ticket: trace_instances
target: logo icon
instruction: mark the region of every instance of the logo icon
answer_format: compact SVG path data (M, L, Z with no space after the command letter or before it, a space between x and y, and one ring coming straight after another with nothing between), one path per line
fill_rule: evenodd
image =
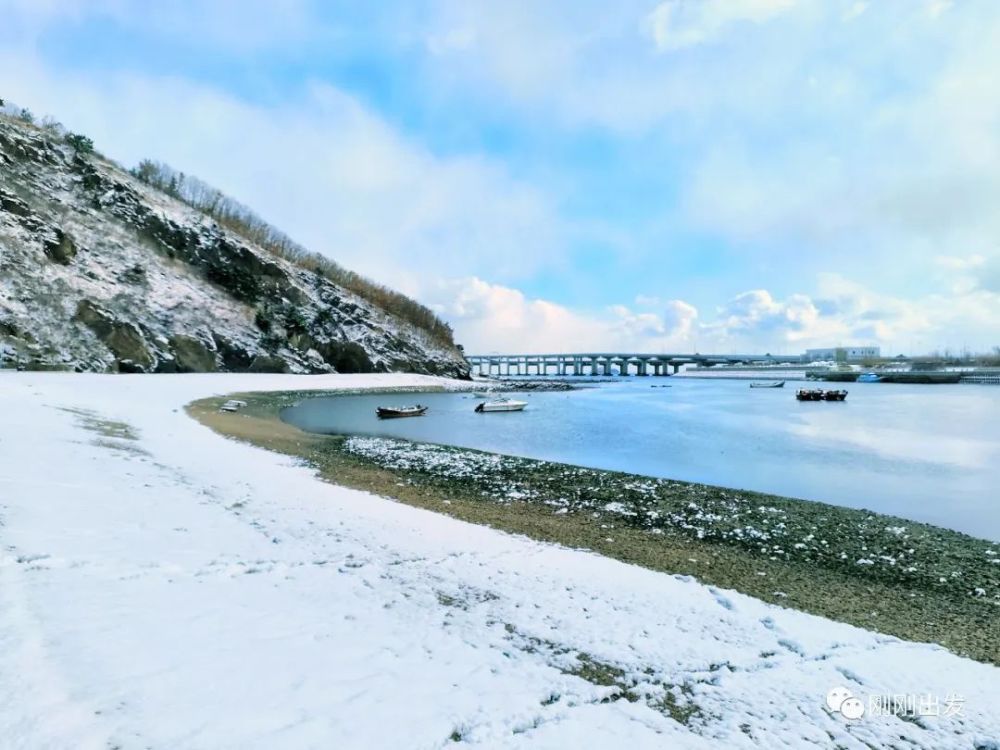
M829 691L826 697L826 705L832 712L839 713L846 718L850 720L856 720L861 718L865 712L865 706L861 700L853 696L851 692L848 688L841 686L836 686Z

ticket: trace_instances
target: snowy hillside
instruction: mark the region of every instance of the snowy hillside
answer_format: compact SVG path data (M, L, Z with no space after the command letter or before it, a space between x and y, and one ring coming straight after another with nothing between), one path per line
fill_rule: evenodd
M323 372L405 371L464 377L468 369L458 349L320 276L269 253L188 206L143 183L119 167L83 149L53 129L40 128L0 114L0 345L6 357L32 369L72 369L83 371L168 372L210 371Z
M170 375L159 377L0 372L0 746L14 750L243 748L768 748L994 748L1000 738L1000 669L955 656L941 647L906 642L765 603L686 578L657 573L581 551L546 545L322 482L287 457L223 439L187 416L181 407L192 399L242 390L333 388L442 384L422 376ZM869 706L878 696L934 697L934 711L918 717L868 714L852 720L826 706L827 694L841 686Z

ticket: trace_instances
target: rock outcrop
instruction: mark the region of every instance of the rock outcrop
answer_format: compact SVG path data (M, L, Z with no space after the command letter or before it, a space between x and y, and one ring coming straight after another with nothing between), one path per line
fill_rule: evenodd
M467 378L469 369L457 346L393 315L322 276L272 254L192 208L142 182L117 165L91 153L80 153L59 135L0 114L0 354L23 367L85 371L159 372L245 371L310 373L408 371Z

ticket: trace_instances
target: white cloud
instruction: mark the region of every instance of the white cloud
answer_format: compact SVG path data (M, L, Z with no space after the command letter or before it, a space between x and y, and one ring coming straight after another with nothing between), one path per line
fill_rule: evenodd
M681 300L668 300L664 306L663 318L666 329L672 336L686 340L690 338L697 325L698 311L694 306Z
M187 50L206 49L213 53L228 52L243 54L265 50L298 54L307 43L332 43L339 35L337 30L314 22L312 3L308 0L284 0L280 4L264 0L213 0L207 3L196 0L174 0L162 3L131 0L0 0L0 15L5 23L0 28L0 37L9 36L22 45L36 38L48 29L58 27L68 29L89 20L109 23L142 38L167 38L180 43Z
M843 323L833 317L824 318L809 297L797 293L782 301L777 300L766 290L759 289L741 293L719 308L716 320L705 325L704 329L714 346L742 350L761 346L775 353L796 353L804 344L828 337L842 335L844 331Z
M972 255L967 257L949 256L943 255L935 258L935 262L943 268L954 271L967 271L981 267L985 264L987 259L981 255Z
M473 277L449 279L433 283L420 294L453 324L458 338L470 353L608 351L765 353L798 354L810 347L861 344L881 345L886 352L923 351L933 348L958 350L973 343L970 331L1000 331L1000 294L983 288L957 293L936 293L912 301L882 294L838 274L825 274L818 279L816 295L796 293L781 299L764 289L743 291L715 310L714 316L704 317L690 302L643 297L637 303L639 309L617 304L601 310L578 311L547 300L529 298L519 290ZM998 343L995 337L977 347L985 351Z
M955 295L969 294L980 291L996 293L1000 294L1000 254L988 256L974 254L967 256L939 256L934 260L943 273L942 280Z
M953 5L953 0L929 0L926 4L927 12L930 18L935 19L937 18L951 9Z
M868 9L868 3L863 0L857 0L853 3L844 12L841 18L847 21L852 21L857 18Z
M676 50L708 42L725 31L731 25L742 22L762 23L791 9L797 0L694 0L663 0L646 18L646 28L660 51Z
M474 46L476 39L476 33L474 29L468 28L452 28L438 33L428 34L426 41L428 50L435 55L444 55L467 50Z
M716 310L714 316L704 319L694 306L684 301L642 297L639 310L616 304L602 310L579 311L545 300L529 298L518 290L472 277L443 280L424 290L422 296L454 324L457 336L471 353L508 352L553 352L629 350L655 352L717 352L798 354L808 347L873 343L895 352L931 347L958 349L969 341L968 328L1000 330L1000 295L981 290L959 295L933 295L913 301L882 295L834 273L820 278L817 295L793 294L781 300L763 288L738 294Z
M34 29L96 12L155 40L202 53L215 45L224 54L294 55L341 32L335 25L317 23L304 0L285 13L259 0L199 5L188 1L152 10L128 0L0 0L10 43L0 53L0 94L94 136L100 148L129 163L149 155L201 176L254 207L300 241L368 274L453 309L460 338L475 346L500 336L548 347L631 341L637 346L773 348L867 340L891 342L910 336L995 344L1000 284L1000 136L1000 95L991 72L1000 64L1000 13L993 1L873 3L862 0L704 0L655 2L437 0L427 14L381 13L378 31L356 29L345 45L371 44L393 64L414 62L411 80L437 107L484 108L489 125L554 153L512 151L517 174L497 159L466 151L435 153L343 89L319 83L256 93L253 101L186 79L46 64L26 50ZM695 262L675 264L699 286L689 288L703 314L686 302L644 298L608 309L576 309L526 297L514 288L540 271L571 270L568 290L588 271L572 265L569 245L578 238L634 268L668 269L675 254L710 247L726 264L713 267L710 289ZM579 134L616 157L634 183L601 186L654 208L612 207L625 221L593 214L561 219L563 205L589 205L588 157L578 169ZM751 289L709 316L723 290ZM458 278L448 294L427 292L437 278ZM663 227L673 227L692 250L664 239ZM500 312L498 327L485 322L489 309Z
M662 304L661 297L641 294L640 294L635 296L635 304L640 307L654 307Z
M464 342L469 353L510 352L563 352L587 350L597 345L606 324L548 301L528 298L519 290L487 282L475 277L442 280L434 283L420 295L430 302L432 307L452 323L459 341Z
M817 41L811 57L788 58L788 65L803 70L802 80L791 82L785 104L769 102L763 122L745 109L731 113L743 126L709 141L692 165L683 195L683 217L724 241L752 245L759 258L779 259L783 268L796 261L799 274L835 267L854 277L878 277L885 287L922 293L937 256L963 254L997 257L996 237L1000 234L1000 130L1000 94L989 72L1000 64L1000 49L988 41L1000 34L1000 14L996 5L972 2L929 24L918 6L871 5L857 24L820 27L830 39ZM891 52L860 41L891 29L901 43ZM864 51L844 58L839 53L847 43ZM932 59L925 54L930 44L936 51ZM774 82L764 78L760 85L767 88Z
M654 313L646 312L636 312L623 305L612 305L607 309L616 317L616 328L622 333L625 338L631 339L651 337L663 337L666 332L665 322L663 318Z
M1000 93L990 72L1000 66L1000 6L989 0L968 0L930 18L931 3L873 3L855 0L661 2L652 13L645 4L533 3L482 4L473 0L442 1L430 25L476 29L477 43L460 61L444 58L432 64L431 84L465 96L485 92L484 103L519 106L525 117L565 129L601 127L622 143L638 143L632 157L671 171L674 200L664 199L661 214L633 227L636 234L653 225L688 228L757 255L760 267L797 275L802 289L814 273L834 267L858 277L875 274L893 291L923 284L935 256L960 252L995 254L994 238L1000 234ZM663 45L689 44L684 54L651 56L640 34L655 32ZM646 255L652 263L659 249L647 242ZM771 280L764 274L746 283L765 286ZM823 258L836 258L836 264L824 267Z
M510 352L563 352L623 349L637 351L687 351L691 349L697 310L686 302L673 300L657 305L662 308L660 312L636 311L622 305L614 305L602 310L582 312L546 300L529 298L517 289L490 283L475 277L447 279L434 283L422 292L422 297L430 301L433 308L453 323L457 340L465 342L469 353Z
M183 171L195 174L247 204L309 248L320 251L348 267L411 292L419 283L412 277L486 273L499 280L517 280L560 261L565 245L562 226L549 195L511 175L501 164L476 154L439 156L403 135L355 98L334 87L318 83L272 104L251 103L220 90L181 79L130 74L97 74L56 72L28 55L0 54L0 91L39 114L52 113L72 129L92 136L98 148L130 165L145 157L163 160Z
M985 288L944 290L916 298L907 299L879 293L865 284L828 272L818 277L815 295L792 294L781 301L765 290L754 290L738 295L718 310L716 319L701 326L699 336L717 350L749 349L797 353L807 347L860 344L879 344L886 351L922 352L934 348L958 350L967 346L985 351L996 345L1000 322L1000 293Z
M860 17L868 8L868 3L862 0L856 0L843 13L842 18L845 21L852 21Z
M917 298L907 299L879 293L864 284L833 273L819 275L814 295L793 294L781 300L762 288L741 293L719 308L714 319L699 324L697 334L702 351L741 351L797 354L806 348L839 345L879 345L887 352L921 352L934 348L958 350L967 346L984 351L996 346L1000 329L1000 293L985 288L945 290Z

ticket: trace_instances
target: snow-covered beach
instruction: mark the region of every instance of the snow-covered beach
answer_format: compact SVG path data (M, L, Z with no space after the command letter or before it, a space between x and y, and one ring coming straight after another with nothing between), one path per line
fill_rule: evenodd
M290 458L224 439L187 416L183 405L202 397L243 391L450 386L451 381L408 375L307 376L253 375L121 376L0 373L0 739L0 746L15 748L436 748L461 743L486 747L845 747L989 748L1000 742L1000 669L957 657L939 646L908 643L584 552L527 540L320 481ZM868 713L854 722L826 708L826 695L840 685L871 707L874 696L934 697L938 710L916 720Z

